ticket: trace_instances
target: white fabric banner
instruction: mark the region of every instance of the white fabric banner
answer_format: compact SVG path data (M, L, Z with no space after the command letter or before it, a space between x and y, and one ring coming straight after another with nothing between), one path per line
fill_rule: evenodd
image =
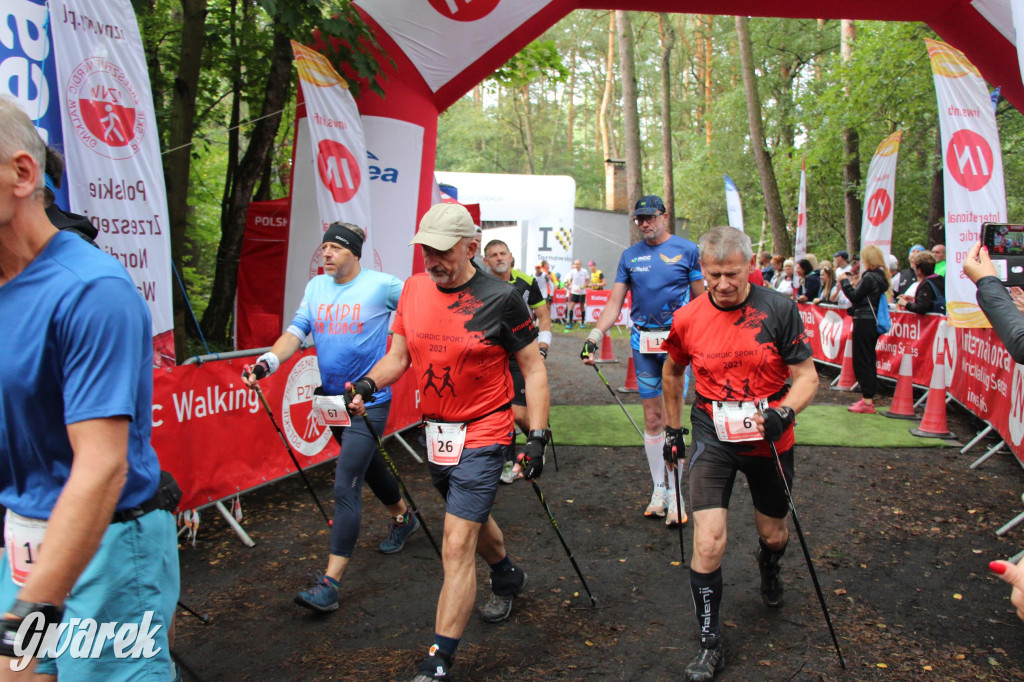
M807 248L807 219L806 196L806 180L805 161L803 161L801 170L798 201L798 216L794 247L794 260L798 261L806 256Z
M1022 79L1024 81L1024 0L1010 0L1010 5L1014 35L1014 41L1017 47L1018 63Z
M438 182L455 186L458 190L459 203L480 203L482 222L518 223L519 244L512 243L506 234L502 237L516 258L516 269L532 275L535 267L541 260L548 260L551 272L566 272L571 268L576 185L573 178L566 176L462 173L437 171L436 175ZM608 280L614 279L614 269L606 267ZM488 240L488 227L484 225L484 247Z
M871 245L878 246L887 258L891 252L894 206L894 191L897 160L902 131L896 131L884 139L878 146L869 167L866 185L861 233L862 248Z
M741 199L737 188L733 180L727 174L724 175L726 200L729 225L744 231L743 217Z
M943 152L946 248L947 265L945 279L948 318L954 327L988 327L988 322L976 302L975 287L962 271L962 263L968 251L980 238L980 225L984 222L1005 222L1007 213L1000 143L994 114L986 84L977 70L960 51L945 43L926 39L936 90Z
M547 5L554 0L359 0L355 3L369 14L398 45L415 66L429 87L436 92Z
M51 0L51 22L61 99L70 210L88 216L99 231L97 243L126 267L151 310L156 349L154 363L162 364L161 354L173 356L173 328L170 241L165 188L154 108L143 46L130 0Z

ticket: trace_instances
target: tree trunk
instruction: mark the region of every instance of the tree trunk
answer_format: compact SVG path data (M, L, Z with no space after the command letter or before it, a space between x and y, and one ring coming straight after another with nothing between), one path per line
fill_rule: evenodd
M709 113L711 108L712 94L712 40L711 36L713 17L712 15L705 15L705 32L703 37L704 61L704 110L705 114L704 118L706 141L706 145L709 157L711 148L712 136L712 125Z
M859 155L859 133L850 127L843 130L843 152L844 160L843 171L845 202L845 229L847 250L852 253L860 251L862 213L861 194L861 177ZM841 20L841 60L847 64L852 58L853 45L856 34L855 22L849 20Z
M935 158L936 168L933 172L927 222L927 243L924 245L928 248L937 243L945 243L944 216L943 154L941 138L941 129L936 123Z
M566 150L571 160L573 156L573 142L575 122L575 103L574 105L576 73L577 51L575 44L571 50L570 63L570 72L567 89L568 93L567 131L566 136Z
M168 150L163 159L169 219L172 263L179 274L184 272L184 258L188 220L188 201L192 139L195 128L196 102L203 48L207 0L181 0L182 15L180 59L173 85L168 135ZM176 357L184 359L186 352L186 329L190 322L186 317L186 301L180 286L173 285L174 337Z
M643 194L640 149L639 119L637 107L637 90L635 70L633 37L631 25L627 11L617 10L618 37L622 90L623 137L625 150L626 186L627 190L627 214ZM641 239L639 231L634 224L630 222L631 244Z
M662 44L661 67L661 118L664 186L663 191L666 208L670 218L669 228L673 234L675 229L674 184L674 168L672 152L671 99L671 55L675 40L675 35L667 14L661 13L659 17L659 28Z
M608 46L605 63L605 84L598 115L598 124L603 155L602 162L611 158L610 127L608 120L608 112L612 95L613 83L613 75L615 48L615 35L616 31L615 20L616 12L609 12Z
M771 228L774 253L789 255L791 251L791 245L785 225L785 220L771 158L765 143L762 118L762 112L754 69L754 60L749 28L749 17L737 16L735 20L739 45L752 146L760 177L766 210Z
M535 174L535 158L533 136L531 121L531 113L529 89L529 85L523 85L519 94L519 99L522 105L521 121L521 128L522 136L527 158L529 174Z
M248 206L266 158L272 151L284 106L289 97L292 78L292 50L289 39L281 26L275 25L272 63L267 78L261 110L252 128L247 149L238 167L229 197L222 211L222 234L217 256L217 265L209 304L204 314L201 326L207 338L224 344L229 340L232 315L237 282L238 265Z

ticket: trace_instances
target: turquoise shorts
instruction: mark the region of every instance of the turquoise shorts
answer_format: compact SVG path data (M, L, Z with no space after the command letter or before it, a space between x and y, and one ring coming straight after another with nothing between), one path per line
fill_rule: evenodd
M132 646L123 647L130 657L116 658L114 648L114 637L107 638L97 659L88 656L76 657L71 653L85 652L87 640L95 643L100 638L86 635L88 629L80 627L68 628L53 650L65 650L56 658L41 658L36 673L56 675L62 680L151 680L165 682L174 678L167 638L179 595L179 572L177 540L174 518L170 512L157 510L131 521L110 524L94 557L76 583L65 604L63 623L69 623L73 619L92 619L101 633L103 623L115 623L113 631L121 631L123 624L143 624L153 643L138 647L140 656L131 658ZM6 551L0 565L0 604L5 611L12 606L20 589L12 580Z

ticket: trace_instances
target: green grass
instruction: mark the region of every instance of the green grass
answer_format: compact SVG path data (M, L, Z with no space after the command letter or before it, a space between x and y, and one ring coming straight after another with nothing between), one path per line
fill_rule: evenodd
M845 405L813 405L797 416L796 444L810 446L896 448L932 447L955 446L956 442L933 438L922 438L911 435L907 430L918 425L917 421L890 419L879 414L871 415L849 413ZM550 414L550 422L556 446L565 445L618 447L642 445L642 440L617 404L590 406L552 406ZM643 428L642 405L632 404L626 406L637 425ZM690 406L684 407L683 424L689 427L690 419Z

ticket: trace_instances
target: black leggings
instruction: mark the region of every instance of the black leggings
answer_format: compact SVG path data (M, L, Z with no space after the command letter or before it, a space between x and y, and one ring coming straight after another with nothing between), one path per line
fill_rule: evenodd
M877 372L876 346L879 335L877 331L875 319L860 319L854 318L852 336L852 358L854 374L859 385L862 396L867 399L873 399L875 395Z

